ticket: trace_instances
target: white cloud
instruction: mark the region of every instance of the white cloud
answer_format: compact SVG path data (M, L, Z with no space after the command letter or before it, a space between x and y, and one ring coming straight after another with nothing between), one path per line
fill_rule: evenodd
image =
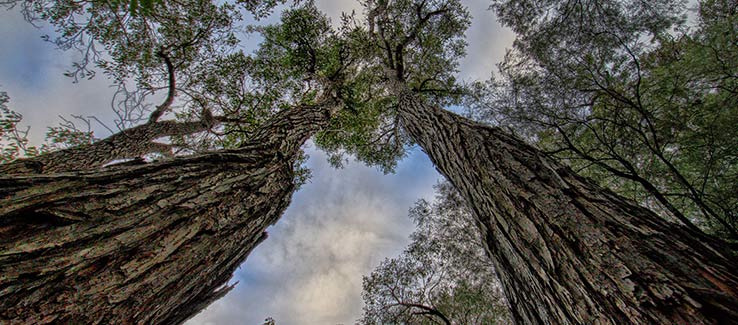
M316 3L317 8L326 14L331 20L335 27L340 23L340 18L342 13L350 14L355 11L357 18L363 17L363 8L358 1L336 0L317 0Z
M44 42L39 38L50 31L46 29L38 29L23 20L21 14L16 10L0 10L0 39L3 39L3 46L0 46L0 91L6 91L10 97L10 108L22 114L24 118L22 124L31 126L30 138L33 144L40 144L43 140L47 126L56 126L61 121L58 116L62 115L68 118L70 114L89 116L93 115L112 126L113 113L110 107L110 100L114 91L109 87L110 83L103 75L90 80L81 80L76 84L69 78L62 75L70 66L76 53L59 51L50 43ZM110 134L100 125L93 125L95 133L101 136Z
M294 195L293 202L281 220L269 230L270 237L255 250L235 276L240 283L233 292L192 320L189 325L213 323L221 324L257 324L268 316L274 317L278 324L352 324L361 314L361 283L363 274L368 274L384 257L396 255L408 242L407 237L413 228L406 212L416 198L432 196L432 186L439 177L425 156L417 151L399 166L397 175L383 175L380 171L353 162L344 169L336 170L328 166L324 154L311 150L309 164L314 174L313 180Z
M461 62L459 76L464 80L482 80L489 79L492 71L496 71L496 64L504 58L506 48L510 47L514 38L514 34L509 28L504 28L497 22L496 17L493 11L488 10L491 1L485 0L468 0L464 2L468 7L473 18L472 24L466 33L466 38L469 45L467 49L467 55Z

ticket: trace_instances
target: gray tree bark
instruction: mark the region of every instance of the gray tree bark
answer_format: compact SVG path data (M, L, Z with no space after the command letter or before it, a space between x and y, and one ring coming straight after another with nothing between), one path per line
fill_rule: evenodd
M0 174L0 324L175 324L183 322L229 291L228 280L254 247L266 238L265 228L277 221L289 203L294 188L294 163L299 149L307 139L326 125L334 110L331 104L301 106L281 112L238 148L136 165L124 164L91 170L45 174Z
M476 123L453 113L428 104L403 86L398 86L399 112L403 127L429 156L437 168L462 194L474 212L484 235L489 255L496 267L512 309L513 318L520 324L738 324L738 266L732 253L721 249L721 243L682 226L664 220L654 213L577 175L569 168L556 163L528 144L495 128Z

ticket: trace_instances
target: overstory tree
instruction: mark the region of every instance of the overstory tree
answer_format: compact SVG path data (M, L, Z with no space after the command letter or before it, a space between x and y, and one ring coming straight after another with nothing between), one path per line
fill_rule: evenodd
M440 108L440 102L427 94L453 93L453 89L442 83L444 74L449 76L463 48L462 36L468 20L466 10L456 1L408 1L368 1L367 6L369 25L366 30L376 49L376 61L387 68L387 91L397 99L397 115L404 130L428 155L438 169L460 192L481 225L485 242L503 286L516 322L525 324L718 323L735 322L738 303L738 278L734 256L723 247L723 243L692 229L668 221L653 212L598 185L548 157L539 150L498 128L481 124ZM522 0L520 7L533 13L551 13L539 4ZM433 91L424 91L423 86L436 83Z
M344 105L337 86L349 68L347 53L330 29L328 20L309 3L283 14L282 24L260 28L265 40L253 57L234 52L207 62L196 62L191 72L201 72L193 83L175 82L171 73L188 65L173 63L173 56L161 55L167 68L164 80L168 82L166 101L151 111L144 123L97 142L8 163L0 179L0 319L13 324L86 323L181 323L233 288L226 283L251 250L266 237L265 229L280 218L303 175L300 171L301 147L314 133L327 127L330 119ZM185 148L174 157L151 161L137 159L116 164L115 159L138 158L151 151L138 149L165 135L173 138L161 146ZM185 121L158 120L173 105L177 91L190 98L179 111ZM191 137L188 132L163 133L156 131L171 123L176 131L190 122L196 131L209 131L203 138ZM136 58L131 65L141 68L130 74L137 76L148 70ZM186 120L194 111L197 115L194 122ZM267 90L251 92L250 87Z

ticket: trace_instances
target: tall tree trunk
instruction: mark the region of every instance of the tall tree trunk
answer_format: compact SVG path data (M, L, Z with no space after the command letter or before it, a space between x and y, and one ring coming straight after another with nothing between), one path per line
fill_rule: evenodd
M429 156L437 168L461 192L479 220L490 255L496 266L517 324L734 324L738 322L738 265L732 255L720 249L720 244L685 227L665 221L654 213L601 187L547 158L536 149L494 127L485 126L426 103L403 86L398 86L399 114L404 128Z
M297 107L280 113L239 148L137 165L116 165L94 170L38 175L0 175L0 324L134 324L174 324L181 323L230 290L226 283L251 250L266 237L265 228L276 222L288 205L295 186L293 166L300 146L314 133L325 126L334 109L327 105Z

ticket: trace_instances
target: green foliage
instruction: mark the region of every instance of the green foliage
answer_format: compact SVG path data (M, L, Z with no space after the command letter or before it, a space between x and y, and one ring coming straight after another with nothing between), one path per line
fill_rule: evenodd
M83 131L76 129L63 126L57 126L55 127L48 127L46 134L46 142L42 146L41 153L63 149L91 143L97 140L92 131Z
M166 79L166 69L156 52L162 51L167 53L179 70L185 70L188 66L211 55L225 44L234 45L237 40L233 32L233 22L241 18L234 6L229 4L217 5L209 1L200 0L182 1L131 1L129 6L134 8L150 2L155 10L149 14L138 15L126 5L128 1L113 3L94 0L86 1L57 1L35 0L20 3L24 14L30 22L45 21L56 28L56 36L45 38L64 50L75 49L82 54L81 59L75 63L67 75L74 78L92 78L97 68L119 82L133 76L141 86L148 86L160 79Z
M344 16L341 36L344 47L350 49L349 57L353 62L352 78L345 78L339 90L345 107L328 129L317 136L316 143L330 154L330 162L340 167L348 155L352 155L362 162L379 167L384 172L392 172L398 160L405 156L407 146L411 143L400 127L397 112L397 101L389 87L388 79L395 79L404 82L417 92L439 105L457 103L461 92L454 76L459 60L464 54L466 43L462 35L469 24L470 16L459 1L367 1L362 4L366 7L368 25L364 27L358 25L353 16Z
M341 167L347 155L352 155L357 159L369 165L376 166L385 173L392 172L398 160L404 157L407 138L402 134L397 123L394 109L395 105L394 98L387 96L376 96L378 83L376 75L362 71L353 78L344 82L340 90L345 108L338 112L337 116L333 118L329 127L317 135L315 141L318 146L329 154L330 162L337 167Z
M459 195L448 182L436 186L437 196L434 204L420 199L411 210L409 215L416 223L417 229L411 236L412 242L399 257L386 260L368 276L363 277L364 314L360 324L442 324L441 314L453 324L510 324L507 306L503 300L498 282L484 250L479 231L471 214Z
M316 8L310 0L298 7L284 11L279 24L254 29L260 31L265 40L255 54L261 63L270 68L262 71L262 76L266 79L268 74L276 74L281 79L295 79L299 80L327 78L333 75L340 67L340 53L342 45L336 34L331 27L329 19Z
M249 31L259 33L264 39L251 56L238 52L213 60L207 65L211 68L202 71L197 79L201 82L204 92L200 100L218 103L225 115L239 119L239 123L226 124L225 129L226 136L223 140L223 144L238 144L242 138L271 117L274 113L302 104L314 104L320 94L331 92L335 83L332 79L337 77L335 62L340 60L337 48L341 46L337 39L336 33L331 29L329 20L317 10L312 2L305 2L300 5L284 11L280 23L266 26L250 26Z
M8 108L9 97L6 92L0 92L0 163L6 163L19 158L25 158L37 156L47 152L79 145L92 143L96 140L91 131L80 131L68 123L63 125L48 128L45 143L39 147L29 144L28 134L30 127L20 130L19 125L22 120L22 115Z
M457 71L458 60L465 55L466 42L463 34L470 24L470 16L466 8L457 0L423 0L375 1L369 0L364 3L369 21L369 35L371 51L378 63L384 68L393 69L396 78L404 82L417 92L425 94L440 104L447 104L456 87L456 81L454 75Z
M403 148L406 143L388 132L387 128L397 128L388 124L388 120L392 122L391 98L376 95L381 92L381 81L377 76L377 68L367 66L362 62L367 58L365 34L353 26L353 17L344 16L340 30L334 30L329 19L319 12L312 2L308 1L283 12L281 22L275 25L252 27L252 31L258 32L265 38L250 60L250 80L254 85L261 105L267 105L272 112L287 108L297 103L312 104L321 96L333 96L338 98L342 106L328 128L317 135L315 143L332 157L331 162L338 167L348 154L368 164L377 166L386 172L391 171L399 158L404 156Z
M128 10L132 16L142 15L143 16L149 16L155 12L157 6L164 6L164 0L112 0L107 3L112 7L117 8L124 7L122 8ZM101 4L105 4L104 2L100 2Z
M111 103L118 117L114 124L121 130L145 122L156 106L152 105L150 98L172 97L170 104L164 104L162 114L170 112L185 120L197 120L205 114L221 116L238 113L233 120L245 125L251 120L240 121L240 116L247 116L249 101L236 96L234 89L238 84L220 88L204 83L214 79L212 73L227 65L232 69L230 81L235 81L234 72L243 70L238 61L224 63L233 53L238 42L235 24L242 18L236 5L202 0L172 1L151 1L154 10L144 13L129 8L128 1L113 3L96 1L57 1L36 0L21 2L21 9L29 22L47 22L56 29L55 36L45 38L64 50L77 50L83 55L66 74L74 79L94 77L100 71L107 75L118 89ZM209 136L197 135L187 141L175 138L188 149L211 148L216 145L212 131ZM65 134L51 128L52 136L79 136L83 138L83 134ZM146 4L140 1L129 6ZM58 147L52 142L50 148Z
M319 144L336 157L355 152L358 158L391 171L397 159L404 155L402 141L375 141L372 146L366 145L371 137L385 131L378 128L388 116L387 98L369 97L378 82L375 73L358 63L366 57L365 44L355 36L359 34L355 28L350 28L350 17L344 17L343 30L335 31L327 17L319 12L312 1L304 1L284 11L278 24L266 26L248 26L245 30L258 33L265 39L251 55L235 50L237 43L235 23L241 19L238 9L241 5L258 16L266 15L279 1L240 1L235 4L199 0L134 2L123 0L113 3L96 1L62 2L37 0L20 3L28 21L46 21L57 29L56 37L47 39L63 49L76 49L84 54L67 75L74 78L91 78L101 69L120 88L112 103L120 119L115 122L120 129L143 123L153 106L147 99L169 90L176 98L172 107L166 109L180 121L197 121L207 115L218 116L222 124L207 132L169 138L179 154L228 147L238 147L243 139L279 111L303 104L315 104L319 98L329 96L343 99L346 109L340 112L327 134L334 131L342 136L319 136ZM53 150L93 141L92 134L62 127L49 128L47 144L41 149ZM310 175L305 168L298 168L298 182L306 182Z
M195 121L208 114L222 117L220 126L205 134L172 137L172 141L180 153L234 146L277 112L301 104L314 104L319 98L336 97L343 102L343 108L328 129L317 137L317 144L330 154L337 166L349 154L388 173L404 155L408 141L397 125L395 100L387 95L384 74L385 66L378 63L376 41L367 30L358 26L353 16L343 16L340 30L334 30L329 19L319 12L312 1L302 1L283 12L280 23L266 26L247 26L246 31L259 33L265 39L251 55L237 51L236 24L241 18L238 9L245 8L258 17L264 17L279 1L238 1L234 3L216 3L204 0L170 1L165 0L105 2L94 0L78 2L36 0L20 3L28 21L47 21L58 30L56 37L47 39L63 49L78 49L83 55L68 74L72 78L91 78L101 69L120 89L114 100L115 109L121 119L115 123L121 129L141 123L153 108L147 99L176 86L174 105L167 109L180 120ZM380 19L398 19L391 33L407 33L403 62L406 79L438 102L448 102L455 81L453 73L465 45L462 35L469 21L468 14L458 2L404 2L380 3L386 10ZM443 17L432 15L415 30L412 25L434 9L451 13ZM402 10L416 6L418 16L403 17ZM73 140L72 135L53 131L57 135Z
M252 14L256 19L264 18L270 15L272 11L277 5L282 4L286 2L286 0L238 0L235 2ZM301 0L296 0L292 3L299 3Z
M332 162L337 166L344 160L346 155L353 155L360 160L388 172L394 168L396 161L404 155L405 139L396 136L397 126L394 122L393 99L387 96L380 96L383 86L377 68L364 65L362 61L367 57L365 34L351 25L353 17L345 16L340 30L334 30L329 19L316 8L313 2L307 1L283 11L280 23L264 26L250 26L249 31L258 33L264 38L252 55L239 52L210 59L200 66L208 68L199 70L196 78L199 91L195 101L199 103L213 103L223 115L238 119L239 123L226 123L223 128L224 136L218 142L224 146L237 146L244 135L248 135L275 113L299 104L315 104L319 97L332 96L339 98L342 106L328 128L316 136L316 144L332 156ZM195 115L180 115L184 119L193 119Z
M707 211L685 196L676 199L675 204L692 215L713 214L714 218L704 219L705 226L723 237L736 236L715 218L722 220L735 230L738 225L738 147L738 77L735 73L738 69L738 5L730 1L706 1L701 4L699 28L691 33L662 39L661 47L645 55L642 60L648 75L643 81L644 86L652 89L646 100L650 106L659 108L654 126L672 145L666 150L672 163L697 190L699 199L705 202ZM669 188L679 187L678 180L667 179L665 186Z
M49 23L56 28L56 37L44 37L64 50L77 49L83 55L82 59L74 64L68 75L75 78L92 78L96 71L89 65L95 65L114 78L121 80L133 76L145 84L161 65L156 53L163 49L175 58L177 65L196 62L211 55L225 45L234 46L237 42L234 32L234 22L241 20L240 9L244 9L257 18L263 18L270 14L276 5L286 2L282 0L239 0L234 3L216 2L204 0L171 1L167 0L116 0L56 1L40 0L26 1L10 0L1 4L12 7L19 3L26 19L33 23L43 21Z
M19 130L18 125L22 119L22 115L8 108L9 97L6 92L0 92L0 163L5 163L26 156L36 156L40 151L34 146L29 146L27 137L28 129L24 130Z
M303 185L309 182L310 178L312 177L312 173L306 164L309 157L304 151L300 151L294 162L294 183L297 190Z
M215 2L204 0L170 1L165 0L101 2L97 0L71 2L36 0L19 2L26 19L32 22L46 21L56 28L56 35L45 38L64 50L79 50L82 56L66 74L74 79L95 77L96 72L103 71L119 89L112 101L119 120L114 121L119 130L143 123L154 107L148 100L165 92L176 98L162 113L173 112L178 119L192 121L198 120L207 115L226 117L230 123L223 123L222 130L212 130L206 134L176 137L171 140L185 152L239 145L232 139L224 139L230 134L251 131L274 112L274 100L255 89L270 89L270 96L281 90L252 82L253 59L234 49L238 43L236 23L242 19L239 9L244 8L258 17L266 16L280 1L238 1L234 3ZM83 140L84 134L70 133L66 130L51 128L51 139L59 138L60 143L74 143L74 137ZM48 148L63 148L52 141ZM14 6L16 0L4 4Z
M693 32L683 28L683 2L664 0L646 3L638 1L549 1L533 5L526 2L499 0L493 5L501 19L519 34L514 47L501 66L502 77L492 83L494 90L487 99L487 106L494 108L487 116L505 117L508 123L537 141L539 146L566 161L582 173L645 205L724 238L736 238L737 219L736 158L737 88L735 73L738 63L735 4L729 1L704 1L701 5L699 26Z

